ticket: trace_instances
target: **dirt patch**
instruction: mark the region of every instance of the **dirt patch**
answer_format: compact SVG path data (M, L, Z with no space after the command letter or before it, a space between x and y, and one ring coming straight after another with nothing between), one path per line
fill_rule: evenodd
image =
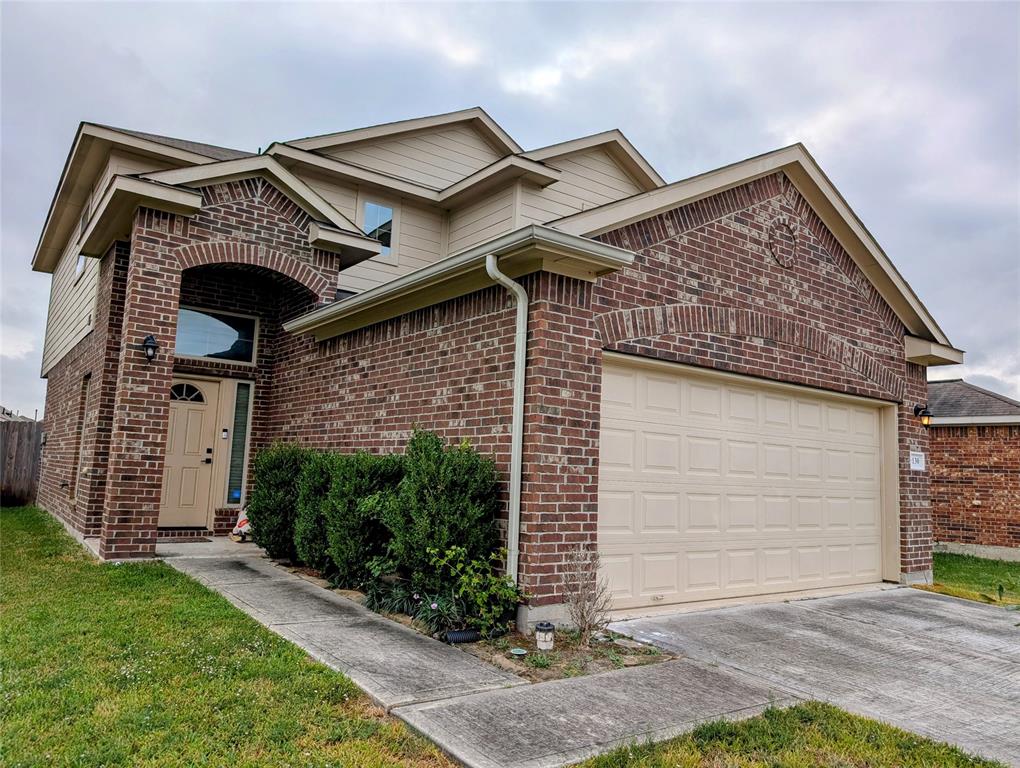
M586 648L579 644L576 634L561 630L556 632L553 651L538 651L534 636L526 636L516 632L499 638L456 646L493 665L512 672L533 682L538 682L587 675L627 667L641 666L668 660L675 657L659 649L610 632L603 633ZM522 648L528 652L524 657L516 657L510 652L512 648Z

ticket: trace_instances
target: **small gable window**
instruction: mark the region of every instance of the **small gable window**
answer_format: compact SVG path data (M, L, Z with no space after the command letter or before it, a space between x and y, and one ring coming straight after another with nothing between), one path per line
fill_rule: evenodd
M214 312L203 309L183 308L179 309L176 342L176 356L211 358L233 362L250 363L254 361L256 322L254 317Z
M383 245L382 256L391 254L394 214L393 208L376 202L366 201L364 207L364 230L369 237L379 240Z

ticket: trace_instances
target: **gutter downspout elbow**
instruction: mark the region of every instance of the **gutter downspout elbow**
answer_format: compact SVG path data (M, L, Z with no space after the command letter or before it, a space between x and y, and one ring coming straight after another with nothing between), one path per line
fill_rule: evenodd
M497 256L491 253L486 255L486 271L490 278L503 287L515 297L516 311L512 405L510 485L507 533L507 574L514 584L518 583L519 538L520 532L524 406L529 298L525 288L499 270Z

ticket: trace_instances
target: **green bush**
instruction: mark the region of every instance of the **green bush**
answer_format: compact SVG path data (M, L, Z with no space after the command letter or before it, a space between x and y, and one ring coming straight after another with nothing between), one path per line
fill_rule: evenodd
M451 595L461 603L467 625L487 637L498 631L505 630L514 619L517 606L523 601L524 595L508 576L500 573L506 557L506 550L493 551L487 558L469 559L464 547L452 547L443 553L431 549L431 561L434 569L443 581L452 584Z
M391 537L381 518L381 500L385 494L392 494L402 477L404 461L400 455L375 455L359 452L354 454L338 455L332 469L332 479L324 507L324 515L328 551L336 583L346 587L361 587L369 578L368 564L385 553Z
M309 453L302 470L298 483L297 511L294 526L294 544L298 559L305 564L322 572L328 576L333 570L332 561L329 555L326 521L326 507L329 492L337 464L345 458L335 453L314 451Z
M298 445L280 443L259 451L255 458L252 490L246 507L254 541L266 550L271 558L296 560L294 532L294 524L297 510L298 484L302 468L311 451Z
M490 460L480 455L466 443L446 448L440 438L433 433L416 430L408 444L404 459L404 475L394 492L384 493L370 504L381 517L391 537L388 553L400 574L409 579L413 590L430 595L449 594L452 584L433 564L430 550L444 553L452 547L462 547L468 560L487 558L497 545L496 516L498 509L498 488L494 466Z

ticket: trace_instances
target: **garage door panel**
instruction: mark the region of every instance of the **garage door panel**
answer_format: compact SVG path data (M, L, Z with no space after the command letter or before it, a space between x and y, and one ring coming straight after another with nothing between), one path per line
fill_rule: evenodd
M599 532L604 571L611 582L615 606L623 608L876 581L881 577L880 424L878 408L834 401L823 393L792 393L749 380L748 384L696 374L685 368L649 370L607 363L603 408Z

